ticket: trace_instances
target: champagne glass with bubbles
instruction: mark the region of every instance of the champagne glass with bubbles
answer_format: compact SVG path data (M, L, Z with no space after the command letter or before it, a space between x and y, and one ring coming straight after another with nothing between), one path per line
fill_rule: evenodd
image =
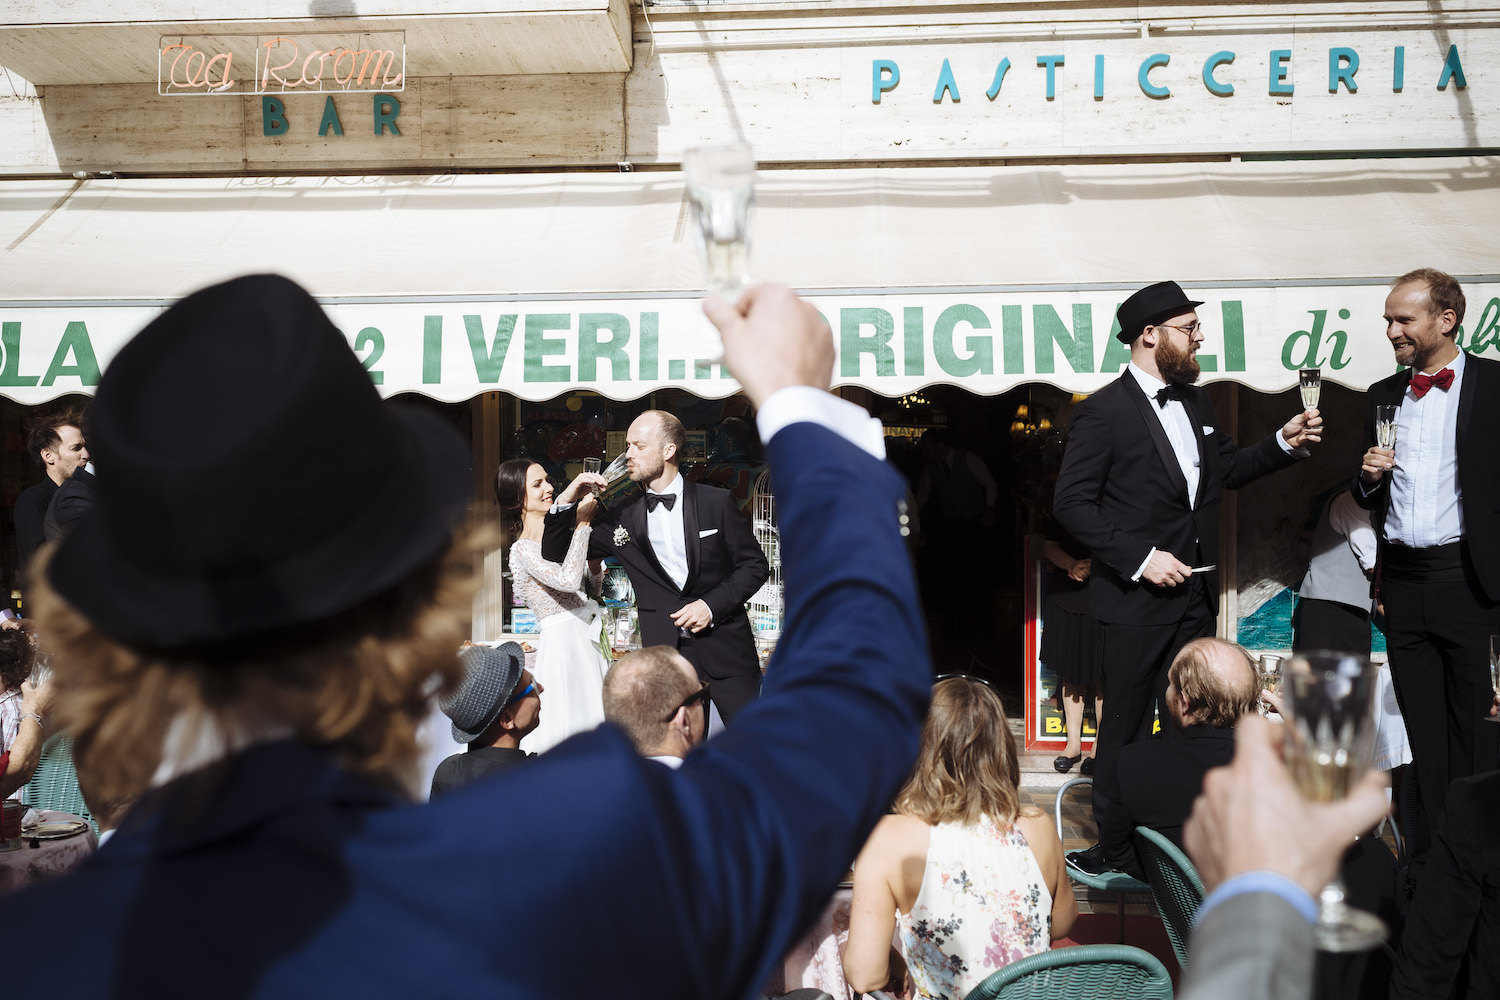
M1279 696L1281 689L1284 663L1285 659L1282 655L1273 653L1265 653L1260 656L1257 665L1257 674L1261 691ZM1261 716L1269 716L1269 710L1264 700L1259 703Z
M1399 412L1399 405L1383 404L1376 407L1376 426L1377 446L1386 449L1394 449L1396 444Z
M1378 672L1368 656L1336 652L1320 651L1296 654L1285 667L1282 689L1287 724L1284 728L1284 757L1294 781L1305 796L1318 803L1343 799L1373 762L1376 724L1375 705ZM1337 875L1319 894L1319 919L1313 930L1318 949L1331 952L1363 951L1381 945L1389 934L1379 917L1348 905L1342 879Z
M1299 373L1299 386L1301 399L1304 410L1316 409L1320 400L1321 380L1321 373L1319 368L1302 369Z

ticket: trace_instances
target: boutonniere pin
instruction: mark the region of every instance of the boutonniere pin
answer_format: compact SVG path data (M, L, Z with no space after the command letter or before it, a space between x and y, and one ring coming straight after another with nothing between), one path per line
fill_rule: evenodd
M616 547L622 547L630 543L631 537L627 529L623 526L618 526L614 529L613 536L613 542Z

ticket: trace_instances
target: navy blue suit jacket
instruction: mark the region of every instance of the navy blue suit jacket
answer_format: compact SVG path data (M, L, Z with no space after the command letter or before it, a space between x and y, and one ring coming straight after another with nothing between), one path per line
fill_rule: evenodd
M742 711L734 727L694 751L677 772L638 757L620 730L608 725L573 738L524 766L461 788L431 804L412 805L341 770L318 749L290 743L269 744L234 757L219 781L199 796L190 774L133 810L116 838L72 875L6 900L6 913L24 914L26 961L10 963L9 989L39 996L65 982L69 997L556 997L748 997L819 910L897 790L914 759L931 682L920 611L896 517L905 484L893 470L821 427L804 423L781 430L767 448L777 485L788 617L760 699Z

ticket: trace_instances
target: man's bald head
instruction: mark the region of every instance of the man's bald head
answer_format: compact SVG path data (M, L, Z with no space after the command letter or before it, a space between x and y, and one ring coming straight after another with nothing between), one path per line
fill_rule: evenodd
M680 720L677 711L701 687L692 664L674 648L662 645L645 648L622 657L611 666L603 682L603 707L606 720L620 725L641 756L682 755L704 737L701 726L694 715ZM678 722L686 722L688 733L682 734Z
M1260 694L1254 664L1247 651L1238 645L1216 638L1200 638L1187 643L1173 661L1169 670L1168 709L1179 726L1204 725L1216 728L1232 728L1240 717L1254 708Z

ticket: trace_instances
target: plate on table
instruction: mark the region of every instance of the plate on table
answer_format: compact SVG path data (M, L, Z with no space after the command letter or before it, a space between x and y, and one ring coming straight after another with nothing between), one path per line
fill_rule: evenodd
M65 821L52 821L39 823L34 827L23 831L23 838L43 840L63 839L80 834L88 830L89 826L87 822L80 820L67 820Z

